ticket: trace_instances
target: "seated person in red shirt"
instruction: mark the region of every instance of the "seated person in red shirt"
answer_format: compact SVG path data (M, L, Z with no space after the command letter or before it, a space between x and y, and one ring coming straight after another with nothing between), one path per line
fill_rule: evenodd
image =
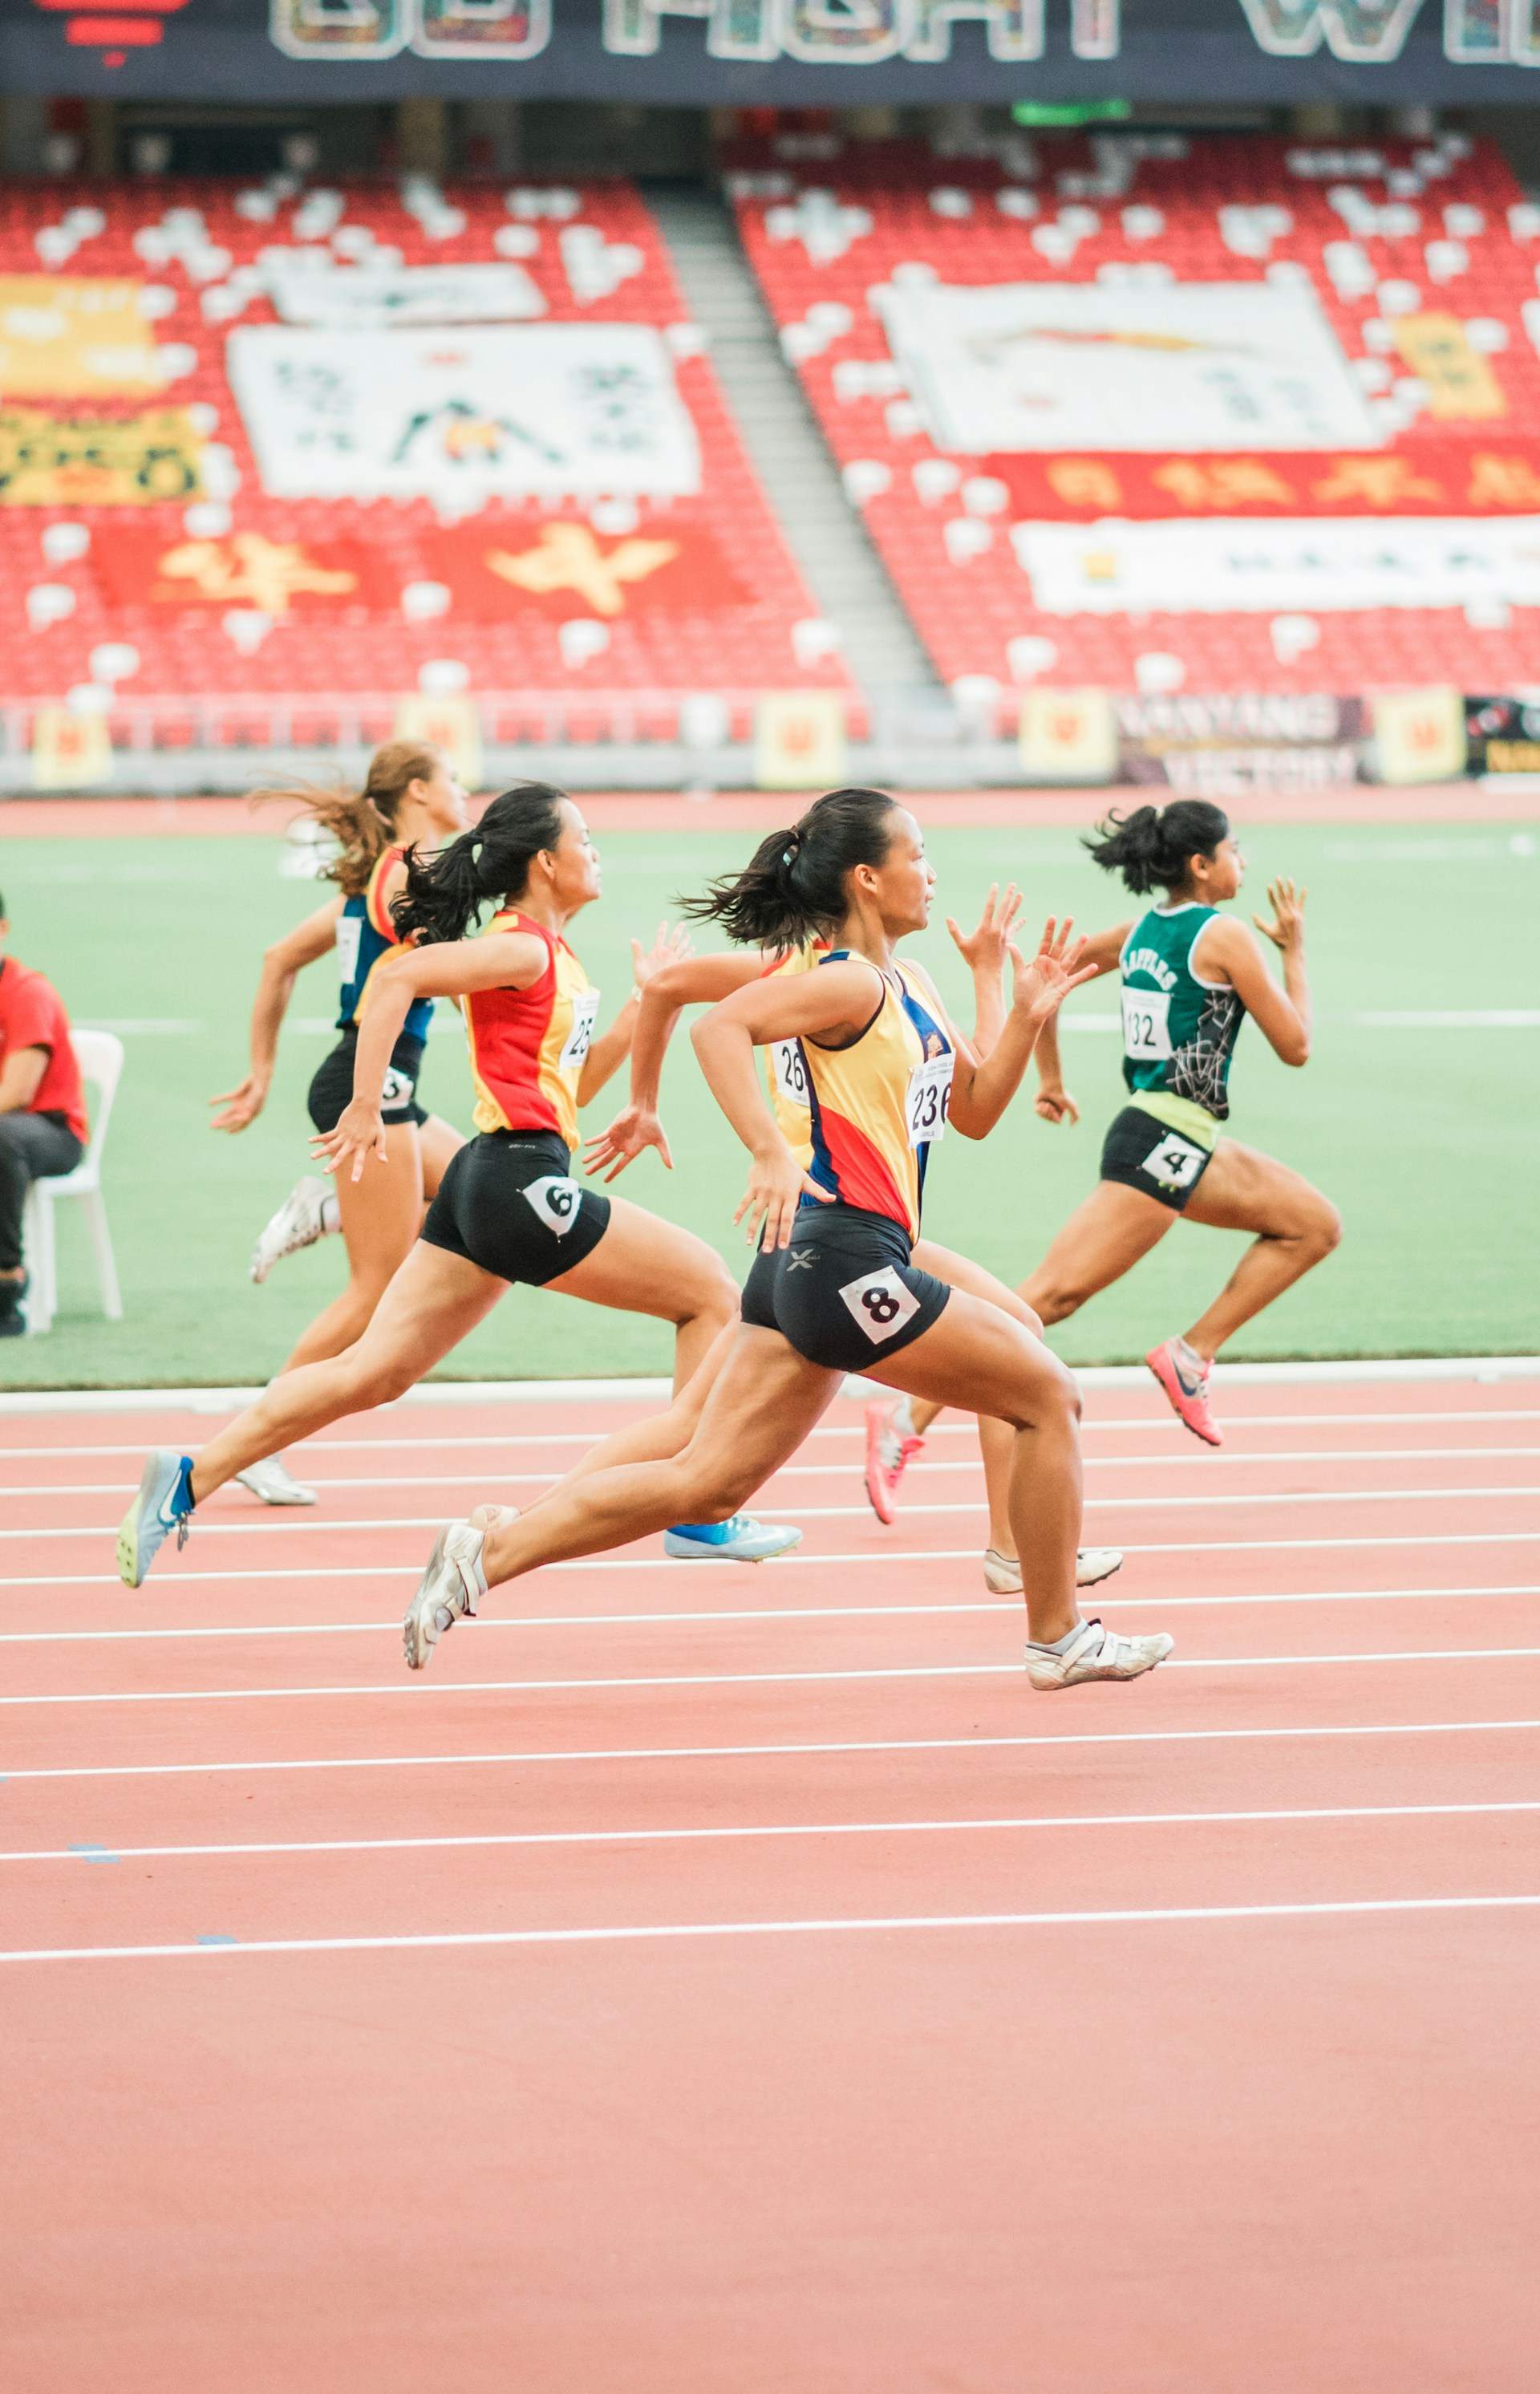
M25 1330L20 1308L27 1282L21 1256L21 1218L28 1189L33 1179L67 1174L82 1160L87 1133L82 1085L63 1005L48 980L5 953L9 927L0 898L0 1336L19 1335Z

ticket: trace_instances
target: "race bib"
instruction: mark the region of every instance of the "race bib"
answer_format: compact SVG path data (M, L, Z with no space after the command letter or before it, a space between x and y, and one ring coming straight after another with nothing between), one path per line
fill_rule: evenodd
M1121 995L1125 1056L1134 1062L1154 1062L1169 1060L1173 1054L1169 1030L1170 993L1163 992L1136 989L1124 985Z
M337 922L336 944L341 981L344 988L349 987L357 978L362 923L360 916L343 914Z
M600 995L597 989L580 992L573 999L572 1026L559 1058L559 1069L579 1069L586 1057L591 1044Z
M1208 1161L1208 1151L1173 1133L1168 1133L1142 1162L1141 1169L1163 1186L1180 1190L1191 1186Z
M552 1174L527 1184L521 1193L544 1224L558 1238L562 1237L578 1218L583 1190L569 1176Z
M948 1125L950 1095L955 1059L953 1051L949 1050L916 1066L910 1075L906 1096L906 1112L909 1145L916 1149L942 1137Z
M895 1268L890 1266L846 1283L839 1289L839 1296L870 1341L876 1346L894 1336L919 1310L919 1301L900 1277Z
M382 1085L380 1100L382 1111L399 1108L410 1103L414 1096L415 1085L413 1078L394 1066L388 1066L386 1071Z
M810 1089L805 1056L799 1039L792 1038L775 1042L770 1049L776 1088L781 1098L790 1105L804 1111L810 1111Z

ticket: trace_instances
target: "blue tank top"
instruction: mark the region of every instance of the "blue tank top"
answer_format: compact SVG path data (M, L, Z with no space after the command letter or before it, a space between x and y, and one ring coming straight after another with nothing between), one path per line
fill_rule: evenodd
M340 1008L336 1026L341 1031L356 1027L366 1001L371 977L400 942L385 903L383 884L404 851L395 846L383 852L373 867L364 891L347 900L337 926L337 949L341 978ZM433 1012L433 999L425 997L414 1000L404 1022L404 1034L426 1041Z

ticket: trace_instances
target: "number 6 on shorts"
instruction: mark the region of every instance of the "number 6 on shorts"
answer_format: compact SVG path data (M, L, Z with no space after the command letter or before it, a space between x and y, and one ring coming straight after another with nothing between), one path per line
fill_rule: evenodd
M905 1284L891 1265L844 1284L837 1294L873 1345L881 1344L894 1336L920 1309L919 1300Z

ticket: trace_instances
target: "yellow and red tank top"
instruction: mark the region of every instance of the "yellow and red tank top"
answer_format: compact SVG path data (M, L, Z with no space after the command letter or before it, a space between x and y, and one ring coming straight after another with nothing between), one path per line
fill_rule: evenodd
M347 900L337 925L337 947L341 987L336 1029L347 1030L359 1024L375 977L400 952L399 937L386 903L385 889L389 874L405 854L401 846L392 846L375 860L363 891ZM429 996L414 1000L403 1027L406 1034L425 1040L431 1020L434 1002Z
M895 963L882 977L882 998L865 1030L853 1044L840 1050L820 1046L809 1037L800 1042L809 1085L812 1150L809 1175L844 1204L888 1217L913 1239L918 1238L928 1147L946 1131L954 1054L927 982L902 964ZM818 957L818 965L849 959L849 950ZM820 1202L804 1193L805 1207Z
M488 934L520 932L538 939L547 950L547 964L540 979L526 989L506 987L471 992L463 1000L472 1073L478 1096L472 1120L479 1132L555 1130L572 1149L578 1144L577 1090L596 1021L599 994L567 941L513 907L499 913L487 927Z

